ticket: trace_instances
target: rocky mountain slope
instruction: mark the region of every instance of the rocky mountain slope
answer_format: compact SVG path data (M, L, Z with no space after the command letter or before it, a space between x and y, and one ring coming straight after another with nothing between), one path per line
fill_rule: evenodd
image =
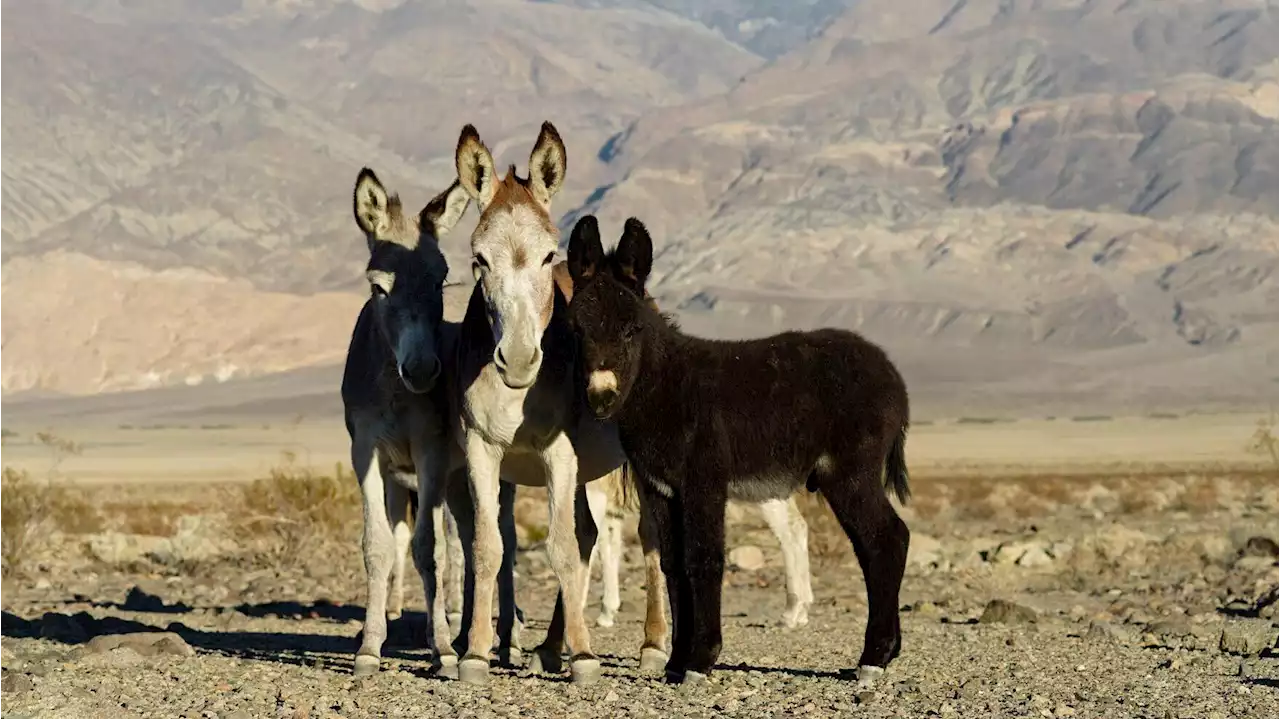
M631 214L645 219L659 247L654 292L699 332L736 336L820 324L858 328L898 353L925 398L958 382L984 382L1030 401L1141 385L1145 397L1168 390L1182 403L1236 403L1274 394L1277 333L1277 8L1257 0L1053 2L758 0L566 0L562 2L247 1L233 7L198 2L65 0L12 9L4 28L4 390L90 393L327 365L340 360L359 299L363 246L350 220L349 191L358 167L370 164L414 206L449 181L457 129L475 121L501 162L523 162L539 122L554 120L569 144L569 183L557 203L567 228L582 212L597 212L609 233ZM465 271L470 216L444 244L454 266Z

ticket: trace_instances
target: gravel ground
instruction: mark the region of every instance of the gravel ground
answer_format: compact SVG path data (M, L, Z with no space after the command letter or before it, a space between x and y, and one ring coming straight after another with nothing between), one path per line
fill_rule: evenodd
M230 556L191 561L114 557L105 565L82 537L53 542L25 576L4 579L3 704L5 717L427 717L771 716L960 717L1274 717L1277 711L1275 489L1199 513L1173 507L1116 518L1074 502L1028 519L962 517L954 513L907 517L913 529L912 560L902 592L904 649L876 691L857 695L849 672L860 651L867 612L860 571L848 547L823 535L830 527L813 523L814 605L807 627L787 631L776 624L785 602L780 552L752 511L731 511L730 542L762 547L766 561L759 570L733 569L725 577L725 650L710 683L694 687L672 686L638 672L644 577L636 548L630 546L624 568L624 602L617 627L593 629L593 645L605 662L605 678L594 686L574 686L566 678L496 670L489 686L479 688L436 679L419 647L421 615L412 611L393 624L381 674L358 681L349 673L362 613L363 575L355 543L331 545L327 563L268 569ZM520 554L520 603L529 618L526 647L542 638L553 600L553 578L538 547ZM409 595L409 608L421 608L421 589Z

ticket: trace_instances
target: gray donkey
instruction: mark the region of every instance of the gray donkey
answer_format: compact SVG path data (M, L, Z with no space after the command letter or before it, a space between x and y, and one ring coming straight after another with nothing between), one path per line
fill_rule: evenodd
M361 485L364 517L363 552L368 581L368 597L363 637L353 665L356 676L378 671L382 646L387 637L387 619L398 617L402 610L405 557L410 541L428 601L427 630L442 675L457 677L457 656L451 645L444 578L457 562L447 560L445 499L451 484L456 488L447 500L469 517L471 500L460 466L461 457L451 436L446 382L441 378L451 363L458 336L458 325L444 321L448 265L438 246L438 238L452 228L468 207L470 199L457 181L427 204L416 217L404 214L399 196L388 193L371 169L363 168L357 179L354 195L354 218L368 240L369 260L366 271L371 295L361 310L351 338L341 390L354 470ZM500 654L518 653L518 609L515 605L513 577L514 550L513 486L505 485L498 504L505 543L500 578L500 621L507 623ZM458 293L451 314L460 317L466 294ZM446 482L451 469L459 480ZM415 528L408 524L416 514Z

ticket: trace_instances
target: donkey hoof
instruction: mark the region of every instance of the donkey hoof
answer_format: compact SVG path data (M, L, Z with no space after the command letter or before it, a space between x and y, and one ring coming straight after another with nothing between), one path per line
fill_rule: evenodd
M802 611L798 612L788 612L783 615L781 619L782 626L787 629L795 629L806 626L809 621L807 612Z
M459 662L457 668L459 680L466 684L482 685L488 682L490 670L489 662L486 658L472 657L466 657Z
M528 665L529 670L534 673L541 673L558 674L563 671L563 663L560 653L556 651L539 647L534 649Z
M457 655L443 655L438 657L437 676L444 679L455 680L459 680L459 661Z
M594 683L600 679L602 675L602 671L601 664L598 658L590 657L586 657L572 660L570 664L570 673L572 682L575 684L585 685Z
M868 665L862 665L858 668L857 675L857 691L861 692L874 690L877 681L882 678L885 672L884 668Z
M355 658L353 670L353 675L357 677L369 676L378 673L380 666L380 657L366 654L358 654Z
M596 622L597 626L607 628L613 627L615 624L615 619L613 615L603 613L598 616Z
M640 661L640 671L644 674L656 675L664 672L669 656L663 651L654 647L646 647L642 649Z

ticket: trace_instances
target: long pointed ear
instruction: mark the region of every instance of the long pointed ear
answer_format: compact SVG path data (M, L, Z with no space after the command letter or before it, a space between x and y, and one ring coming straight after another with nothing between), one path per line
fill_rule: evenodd
M455 155L456 170L461 185L470 197L478 203L482 212L492 200L495 192L497 179L494 169L494 161L489 150L481 140L475 127L469 124L462 129Z
M572 231L568 249L568 263L570 275L572 279L575 293L596 274L603 259L604 253L600 237L597 219L592 215L586 215L579 219Z
M637 295L643 297L645 284L652 268L653 251L651 238L643 223L634 216L626 220L622 236L613 254L613 270L616 278L624 284L636 291Z
M558 131L550 122L544 122L529 161L529 188L535 199L547 209L551 201L563 185L567 162L566 150Z
M353 195L353 211L358 226L371 240L385 233L389 228L391 223L390 200L389 195L373 171L367 167L363 167L358 176Z
M441 236L449 232L463 215L470 203L470 197L456 179L448 189L436 196L424 207L419 216L420 230L423 234L429 233L438 241Z

